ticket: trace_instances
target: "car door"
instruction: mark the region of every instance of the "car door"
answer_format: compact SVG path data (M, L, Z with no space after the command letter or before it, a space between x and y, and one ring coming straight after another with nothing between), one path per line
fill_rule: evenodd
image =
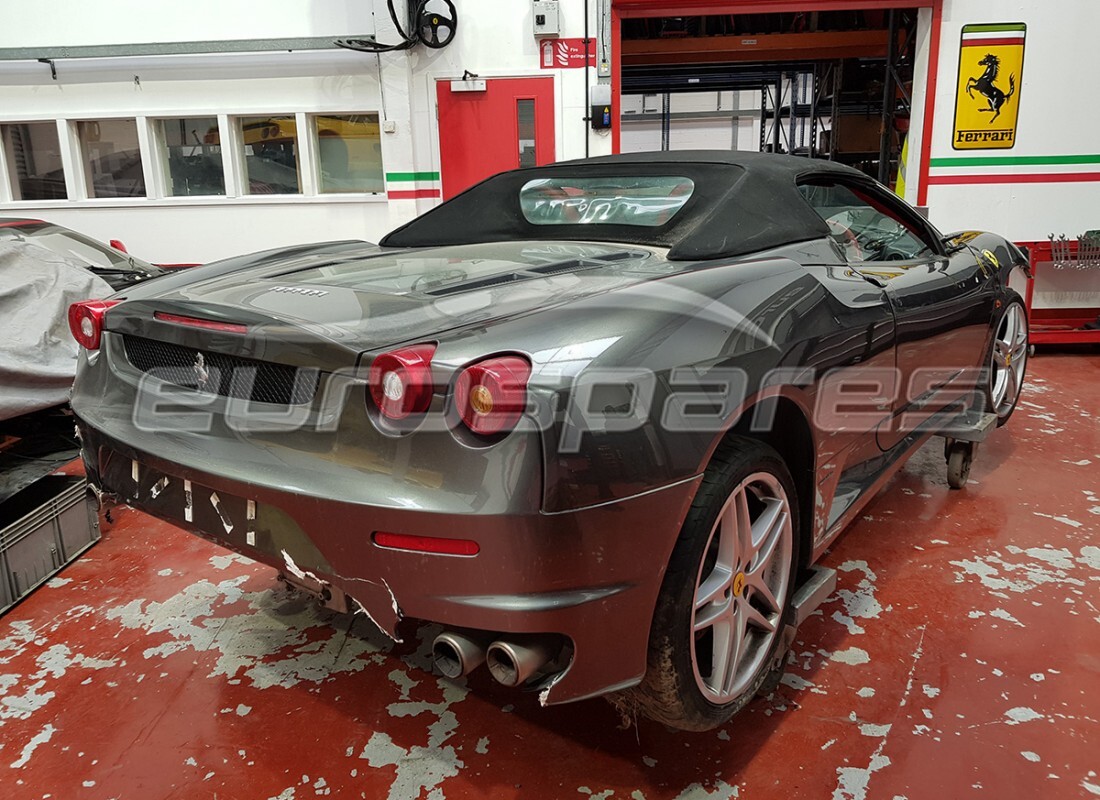
M887 451L947 406L969 396L984 352L995 296L983 268L967 247L946 252L939 233L911 208L874 182L832 177L808 180L801 191L830 227L830 234L854 271L883 288L895 314L897 381L890 424L879 429L878 444Z

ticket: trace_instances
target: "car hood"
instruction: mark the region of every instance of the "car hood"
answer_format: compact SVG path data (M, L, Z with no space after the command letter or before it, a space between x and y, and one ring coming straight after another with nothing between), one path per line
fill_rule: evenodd
M276 254L236 269L198 267L187 276L169 276L121 295L125 302L108 313L106 329L214 349L230 349L240 354L282 362L337 367L351 365L362 352L410 341L431 339L454 330L515 317L645 281L684 267L664 260L660 251L632 246L552 242L513 242L432 248L390 249L369 246L309 249ZM186 324L164 322L164 314L247 327L246 341Z

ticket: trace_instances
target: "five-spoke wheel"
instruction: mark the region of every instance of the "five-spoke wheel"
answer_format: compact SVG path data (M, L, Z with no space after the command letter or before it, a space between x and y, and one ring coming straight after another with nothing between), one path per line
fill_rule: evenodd
M1018 299L1013 299L1007 304L998 324L991 348L988 396L989 410L997 415L999 426L1007 422L1017 404L1023 385L1029 351L1028 324L1024 304Z
M613 702L628 710L636 709L657 720L681 729L707 730L725 722L779 674L799 552L799 513L794 484L784 460L766 443L745 437L730 436L720 445L708 467L682 529L665 574L652 625L646 673L641 684L618 695Z
M699 690L712 702L724 703L743 694L759 671L779 630L788 587L793 534L789 499L778 479L767 472L753 473L739 484L727 499L712 530L697 581L692 619L692 661Z

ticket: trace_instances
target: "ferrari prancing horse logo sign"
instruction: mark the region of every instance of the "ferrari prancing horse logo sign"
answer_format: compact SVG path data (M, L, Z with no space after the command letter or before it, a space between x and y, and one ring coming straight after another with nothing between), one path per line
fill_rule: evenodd
M1010 149L1015 144L1022 77L1026 26L1022 23L966 25L962 30L953 137L952 145L955 150L978 149Z

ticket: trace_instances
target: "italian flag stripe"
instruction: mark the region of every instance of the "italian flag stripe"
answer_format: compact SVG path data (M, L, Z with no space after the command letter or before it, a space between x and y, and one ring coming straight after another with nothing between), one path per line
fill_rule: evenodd
M418 199L437 198L441 197L441 191L438 189L413 189L411 190L389 190L387 193L387 198L392 200L407 199Z
M1024 32L1010 32L984 33L963 33L963 41L977 40L975 41L998 39L1002 39L1023 40L1025 36Z
M996 24L972 24L963 26L963 35L977 33L994 33L1017 32L1023 35L1027 26L1023 23L1000 23Z
M992 46L1021 44L1024 40L1026 31L1024 24L991 24L989 25L965 25L962 30L962 46Z
M424 199L441 197L441 191L439 187L440 173L433 171L422 171L420 172L386 172L386 180L388 188L387 198L392 200L409 199Z
M389 182L424 182L437 181L441 178L439 172L388 172L385 179Z
M1024 36L1014 38L982 38L976 39L964 38L962 42L962 47L987 47L1009 45L1018 45L1024 43Z
M930 159L930 167L941 168L999 166L1054 166L1095 165L1100 164L1100 153L1094 154L1023 155L1013 156L970 156L935 158Z

